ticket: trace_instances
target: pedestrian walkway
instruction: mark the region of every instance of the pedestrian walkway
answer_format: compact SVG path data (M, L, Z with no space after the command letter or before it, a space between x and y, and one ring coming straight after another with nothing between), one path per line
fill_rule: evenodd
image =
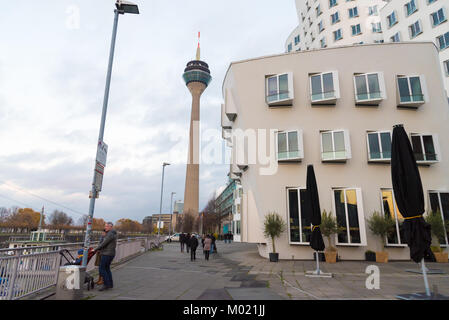
M391 262L384 264L361 261L345 261L334 264L321 263L321 271L334 273L332 278L310 278L305 275L306 271L312 271L316 268L315 261L283 260L273 263L259 256L256 244L235 243L227 244L217 240L219 254L211 255L210 261L205 261L200 246L197 252L197 261L191 262L189 253L181 253L179 243L164 244L164 250L149 252L113 269L114 289L102 292L97 290L85 292L86 297L93 299L142 300L238 300L246 299L263 300L281 300L356 299L396 299L396 295L401 294L424 292L423 278L421 274L407 272L406 270L418 270L418 265L412 262ZM449 264L428 263L429 269L442 269L446 274L429 275L430 286L437 285L439 294L449 296ZM366 284L367 277L366 268L371 265L378 266L380 273L380 289L367 289Z

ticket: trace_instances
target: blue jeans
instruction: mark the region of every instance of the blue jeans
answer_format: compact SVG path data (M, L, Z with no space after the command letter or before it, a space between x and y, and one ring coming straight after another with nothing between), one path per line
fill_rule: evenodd
M110 256L102 255L101 257L99 269L100 274L103 278L104 284L107 287L111 288L113 287L113 283L112 274L110 268L110 266L114 258L114 256Z
M213 253L214 249L214 245L212 244L211 243L210 249L210 253Z

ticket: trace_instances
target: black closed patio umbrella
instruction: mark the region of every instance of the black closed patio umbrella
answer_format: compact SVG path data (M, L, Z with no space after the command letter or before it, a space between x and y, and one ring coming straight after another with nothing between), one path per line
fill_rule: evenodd
M316 271L311 273L315 276L321 276L328 277L332 274L322 273L319 267L319 251L323 251L325 247L320 228L321 220L321 213L318 193L316 179L314 171L313 165L308 165L307 169L306 188L306 196L305 207L307 212L305 213L309 218L312 224L312 230L310 242L310 246L316 251L316 257L317 267Z
M416 262L421 262L426 290L427 297L431 295L428 284L424 258L433 256L430 248L431 242L431 234L430 225L424 221L423 215L425 210L423 188L415 157L410 142L402 125L395 125L393 131L391 161L391 172L393 189L396 202L399 210L404 218L403 228L405 240L410 249L411 259Z

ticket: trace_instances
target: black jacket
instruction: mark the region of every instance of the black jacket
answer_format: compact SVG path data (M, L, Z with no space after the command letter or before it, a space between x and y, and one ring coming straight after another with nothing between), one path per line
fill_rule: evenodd
M115 230L110 230L106 235L103 241L99 244L95 250L98 251L101 255L108 256L115 256L116 252L117 236L117 234Z
M189 245L191 249L196 250L196 249L198 246L198 240L195 236L191 236L191 238L189 240Z

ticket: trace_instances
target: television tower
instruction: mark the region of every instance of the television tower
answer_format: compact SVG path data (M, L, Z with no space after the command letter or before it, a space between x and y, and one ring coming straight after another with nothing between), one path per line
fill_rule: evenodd
M195 216L197 216L199 212L199 151L200 139L199 135L200 107L200 99L202 94L207 87L211 80L210 70L208 64L200 60L200 33L198 33L198 44L196 56L196 60L188 62L183 74L183 78L192 96L192 104L190 126L188 159L186 171L186 175L184 201L184 213L190 212Z

